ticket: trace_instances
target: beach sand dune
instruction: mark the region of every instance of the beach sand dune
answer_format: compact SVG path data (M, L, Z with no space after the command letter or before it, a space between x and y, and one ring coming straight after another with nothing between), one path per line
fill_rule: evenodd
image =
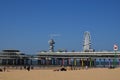
M23 70L10 70L7 72L0 72L0 80L120 80L120 68L112 69L102 68L98 68L96 69L92 69L84 70L86 69L68 71L61 71L45 70L33 70L29 71Z

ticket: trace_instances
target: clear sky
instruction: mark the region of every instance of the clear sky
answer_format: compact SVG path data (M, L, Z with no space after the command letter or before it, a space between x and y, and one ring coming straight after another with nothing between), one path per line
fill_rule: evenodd
M17 49L21 50L21 51L29 54L33 54L39 51L44 50L48 50L49 47L48 42L49 38L50 40L50 34L55 34L60 35L54 37L55 42L56 42L55 46L55 50L62 49L66 49L69 51L73 50L80 51L82 50L83 41L83 37L84 31L88 31L91 33L92 47L96 50L113 50L113 46L116 42L120 47L120 0L0 0L0 50L7 49Z

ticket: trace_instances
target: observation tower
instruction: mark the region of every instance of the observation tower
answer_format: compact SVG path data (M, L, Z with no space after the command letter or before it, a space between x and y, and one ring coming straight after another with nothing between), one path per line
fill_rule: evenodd
M51 39L48 41L49 45L49 52L54 52L54 47L55 41L52 39Z

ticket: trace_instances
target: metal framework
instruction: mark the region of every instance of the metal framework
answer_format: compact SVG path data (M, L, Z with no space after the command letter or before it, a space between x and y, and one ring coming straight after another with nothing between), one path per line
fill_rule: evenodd
M49 45L49 50L50 52L54 52L54 47L55 41L52 39L51 39L48 41Z
M86 31L84 34L84 38L83 49L84 52L89 52L93 51L91 48L91 39L90 32Z

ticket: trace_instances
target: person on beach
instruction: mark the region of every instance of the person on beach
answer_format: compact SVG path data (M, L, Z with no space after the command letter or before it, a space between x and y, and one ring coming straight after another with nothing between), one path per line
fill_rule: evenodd
M4 65L3 71L5 72L6 71L6 67Z
M27 70L30 71L30 66L29 67L28 65Z
M88 66L85 66L86 71L88 68Z

